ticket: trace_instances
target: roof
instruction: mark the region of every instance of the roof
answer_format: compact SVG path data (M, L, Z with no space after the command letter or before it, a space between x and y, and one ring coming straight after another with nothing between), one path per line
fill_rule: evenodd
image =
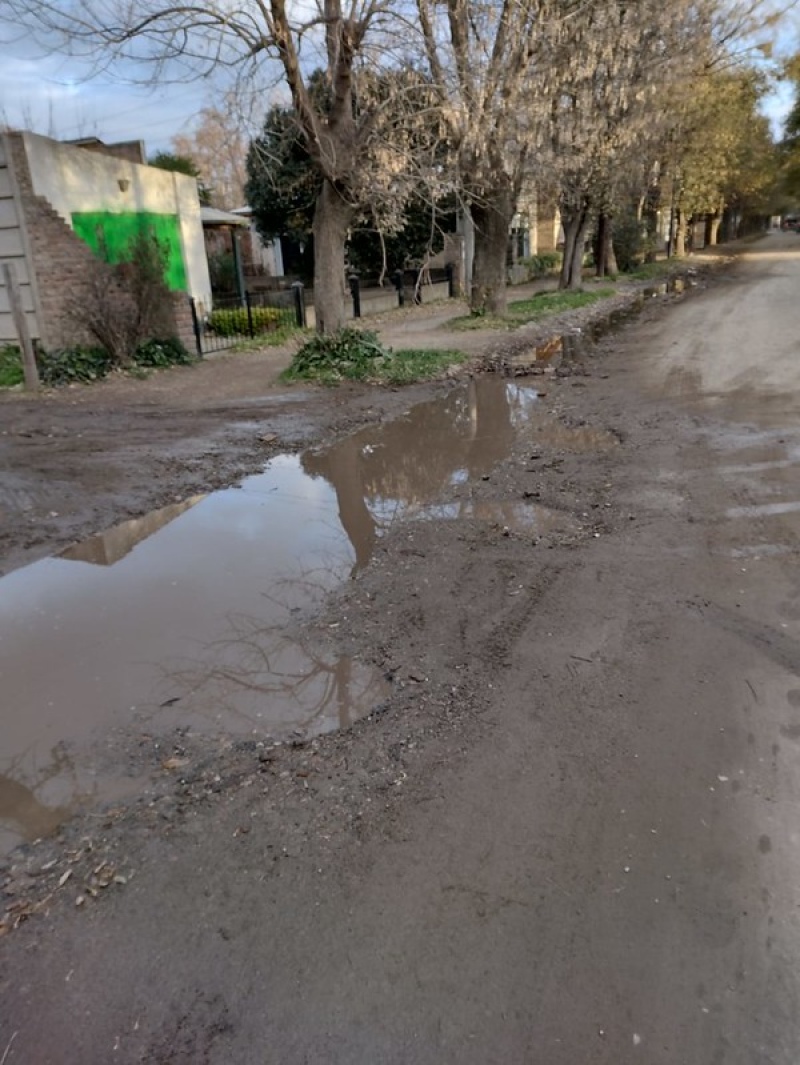
M227 225L243 227L247 227L249 223L246 218L234 213L206 206L201 206L200 211L202 225L210 227Z

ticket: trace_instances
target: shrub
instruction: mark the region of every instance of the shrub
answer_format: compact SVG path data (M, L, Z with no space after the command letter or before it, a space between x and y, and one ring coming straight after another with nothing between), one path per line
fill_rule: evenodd
M37 357L42 383L51 388L76 383L89 383L104 377L117 367L117 362L104 348L78 346L51 352L39 352ZM163 340L150 340L139 346L133 356L129 367L132 373L138 368L164 368L175 364L186 365L193 363L195 359L177 338L168 338Z
M140 367L164 368L174 365L189 365L197 361L197 358L188 351L179 339L173 337L159 340L149 340L139 346L134 356L134 362Z
M373 373L376 361L387 357L389 353L380 343L376 334L353 327L346 327L335 333L315 336L298 350L287 372L289 378L336 380L347 378L353 380L363 380Z
M655 237L648 234L646 230L634 214L628 213L615 219L613 229L613 245L618 269L623 273L628 273L633 271L647 260L648 254L655 249L656 243Z
M531 280L542 278L560 269L562 256L559 252L546 252L523 259L521 263L528 270L528 279Z
M290 366L282 375L283 380L311 380L326 384L332 384L345 379L358 381L369 380L377 383L404 384L437 376L454 364L462 363L467 357L463 352L450 350L406 349L395 351L385 349L380 343L375 333L348 326L335 334L314 337L299 350Z
M208 328L217 335L225 337L251 335L247 307L213 310L208 319ZM252 307L250 312L253 331L257 333L265 333L277 329L282 317L280 309L269 307Z
M75 347L52 352L40 352L37 358L42 384L53 387L76 383L87 383L106 376L115 364L115 360L104 348L94 347Z
M114 365L131 366L137 347L149 337L167 335L173 326L172 297L164 279L167 257L166 250L151 231L142 231L135 236L128 246L126 261L117 263L96 259L88 275L85 293L69 305L69 314L73 321L105 350Z

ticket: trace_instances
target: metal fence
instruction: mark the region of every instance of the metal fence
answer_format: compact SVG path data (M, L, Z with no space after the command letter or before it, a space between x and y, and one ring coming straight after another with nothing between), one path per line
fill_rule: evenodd
M456 294L455 273L452 263L442 268L428 268L399 271L391 275L391 287L385 283L381 287L377 281L362 278L355 274L348 275L348 284L352 301L353 317L360 318L365 313L370 313L369 302L377 297L385 297L394 290L394 297L391 301L392 305L401 307L407 304L421 304L427 299L453 298Z
M297 283L287 290L279 291L246 292L243 297L214 298L212 311L207 314L202 313L195 300L191 299L192 320L197 352L200 356L228 349L243 341L261 338L268 339L271 334L289 328L303 328L306 324L305 298L304 285Z

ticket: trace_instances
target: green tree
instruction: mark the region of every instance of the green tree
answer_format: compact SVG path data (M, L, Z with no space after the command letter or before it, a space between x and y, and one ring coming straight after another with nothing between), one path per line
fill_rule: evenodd
M191 177L197 180L199 200L202 206L210 206L212 191L204 184L199 168L191 157L163 151L159 151L148 161L149 165L164 170L180 173Z
M421 169L418 158L428 161L436 156L431 146L442 143L437 125L429 112L422 110L415 128L408 129L404 144L391 144L390 129L397 125L392 110L398 97L406 109L410 92L426 90L424 79L412 71L393 71L365 80L361 90L381 101L383 130L378 123L371 162L362 185L355 191L346 247L347 265L363 275L377 276L424 263L426 257L442 248L444 230L453 230L455 219L455 196L445 181L432 172L438 168ZM308 149L293 107L273 106L267 114L261 134L252 141L247 158L246 196L261 236L267 240L278 238L308 250L313 243L315 213L323 180L320 170ZM324 111L327 91L322 71L308 79L317 106Z
M672 202L676 217L675 253L684 255L686 235L691 220L703 218L706 223L706 242L714 245L726 209L736 208L737 215L767 214L778 178L779 153L770 136L768 120L759 112L759 103L767 87L763 76L752 68L716 71L699 80L677 126L672 148Z

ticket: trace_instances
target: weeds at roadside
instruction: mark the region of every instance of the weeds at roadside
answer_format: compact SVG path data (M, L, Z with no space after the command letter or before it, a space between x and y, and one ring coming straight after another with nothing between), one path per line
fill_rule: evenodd
M459 331L465 331L483 329L498 329L509 330L550 315L584 307L614 295L614 290L609 288L602 288L583 291L560 291L539 293L527 299L509 302L506 316L502 317L489 314L471 315L454 319L447 322L447 328Z
M562 291L537 294L529 299L511 302L508 307L509 315L521 324L536 320L545 316L584 307L615 294L613 289L602 288L589 291Z
M41 382L46 387L57 387L76 383L87 384L105 377L118 367L113 357L102 347L76 346L71 348L49 352L39 351L36 356ZM197 360L176 337L162 340L151 340L139 345L126 372L138 379L146 378L151 370L165 368L177 365L193 365ZM24 381L20 351L12 346L0 348L0 388L14 387Z
M674 259L668 259L640 265L630 272L619 275L619 280L626 281L633 281L659 279L666 276L676 269L676 263Z
M222 350L233 352L248 352L261 350L266 347L281 347L294 340L307 336L313 335L313 330L298 327L294 325L281 325L269 332L262 333L253 338L240 339L230 347Z
M388 384L406 384L435 377L451 366L464 361L467 355L458 351L440 351L420 349L406 349L395 351L383 347L376 333L352 327L346 327L333 334L314 336L297 352L290 365L281 375L283 382L308 381L331 385L344 380Z

